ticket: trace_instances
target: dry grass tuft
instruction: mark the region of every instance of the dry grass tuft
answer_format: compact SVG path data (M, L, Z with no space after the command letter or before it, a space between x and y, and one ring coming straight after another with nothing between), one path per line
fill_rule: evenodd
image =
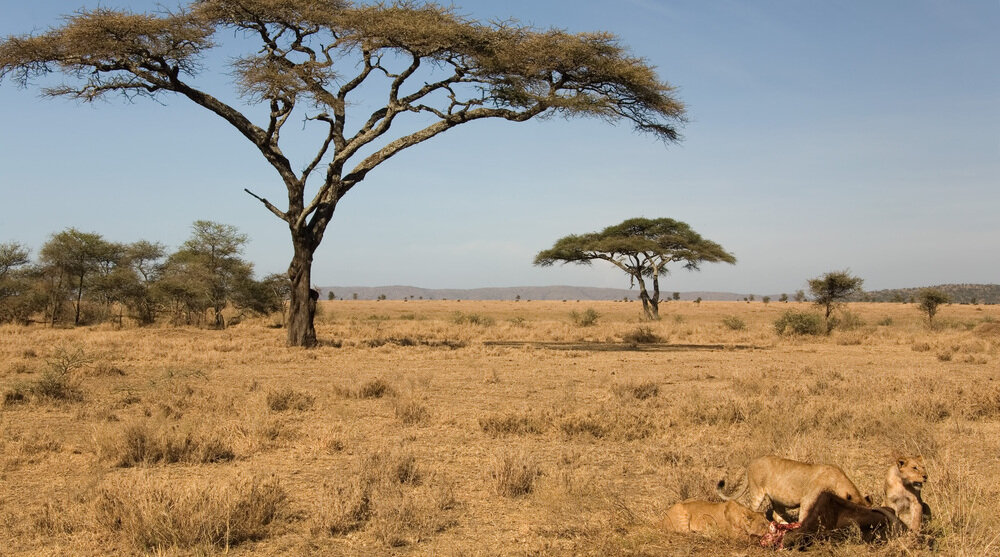
M134 477L111 480L100 488L95 503L95 519L99 525L122 536L142 550L159 552L169 548L190 548L202 546L214 546L227 549L240 543L265 537L271 524L278 518L287 506L288 498L284 489L274 477L242 476L228 482L161 480L143 475Z
M353 393L356 398L367 399L375 399L393 395L396 393L395 389L387 382L380 378L376 378L364 384Z
M275 412L282 412L290 410L303 411L308 410L313 407L315 401L315 397L309 394L289 388L285 388L280 390L268 392L266 396L266 402L269 409Z
M180 463L199 464L228 461L236 458L231 445L217 433L198 431L193 427L185 424L169 424L144 420L126 424L117 431L108 432L97 437L98 451L103 458L112 462L119 467L131 467L144 465Z
M615 385L614 391L620 398L632 398L640 400L646 400L657 396L660 391L659 385L651 381L640 383L626 383Z
M525 452L517 451L505 451L495 457L489 472L493 483L494 491L501 496L514 498L526 495L533 491L536 478L541 475L541 470L536 460Z
M647 326L640 326L635 329L622 335L623 342L637 344L650 344L660 342L663 340L660 336L654 333L651 327Z
M506 412L479 418L479 424L483 431L493 437L508 435L540 434L547 430L551 423L551 417L544 413L516 412Z
M414 425L427 422L430 418L430 411L426 405L419 401L414 399L406 399L404 400L398 400L393 403L394 412L397 419L406 425Z

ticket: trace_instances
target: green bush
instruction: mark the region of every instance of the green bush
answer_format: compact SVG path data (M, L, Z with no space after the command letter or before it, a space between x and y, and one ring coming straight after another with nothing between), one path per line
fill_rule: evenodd
M732 315L733 316L727 316L723 318L722 323L727 327L732 330L737 331L746 330L746 325L745 321L740 318L736 316Z
M597 311L592 308L589 308L582 312L578 312L574 310L570 313L570 317L575 324L582 327L586 327L593 326L597 321L600 315Z
M783 313L779 319L774 322L775 329L778 334L817 335L821 335L825 333L825 324L822 316L815 313L792 310L788 310Z

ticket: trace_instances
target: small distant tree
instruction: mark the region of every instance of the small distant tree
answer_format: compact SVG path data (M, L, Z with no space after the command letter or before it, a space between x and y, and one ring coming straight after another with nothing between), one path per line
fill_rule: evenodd
M702 302L702 298L699 295L699 298L698 296L694 302L697 304L700 304Z
M905 299L902 293L898 291L894 291L892 295L892 302L899 303L905 303Z
M672 297L673 300L676 301L680 300L680 293L678 292L673 292Z
M353 300L357 300L358 298L358 294L356 293L352 293L352 298Z
M752 301L751 302L755 300L755 296L754 294L750 294L748 297L748 301Z
M928 315L928 324L933 327L933 319L937 312L939 306L950 302L949 296L942 291L936 288L926 288L919 291L917 296L918 308Z
M848 270L828 272L817 278L808 280L809 289L815 304L824 308L827 334L832 330L831 316L835 308L842 304L848 297L861 291L863 279L851 275Z
M333 291L329 291L327 295L327 299L330 301L335 300L336 298L335 294Z
M14 242L0 243L0 323L9 322L29 323L31 314L44 308L45 302L45 297L40 295L33 287L32 274L28 249L20 243Z
M771 300L770 296L764 296L762 297L762 301L764 304L768 304Z
M801 290L797 290L794 296L794 300L797 302L802 302L806 300L806 296L804 291L800 289Z
M629 275L633 286L638 282L644 314L650 319L659 319L658 307L660 299L659 277L668 273L668 265L681 262L687 270L698 270L703 262L723 262L735 264L736 258L724 250L719 244L703 238L685 223L667 218L653 219L633 218L595 233L567 236L556 241L552 248L538 252L533 263L540 266L550 266L557 262L590 265L595 260L604 260L614 265ZM652 295L648 292L645 281L651 279L653 290Z
M787 303L789 299L788 295L786 293L782 293L779 298L779 302Z

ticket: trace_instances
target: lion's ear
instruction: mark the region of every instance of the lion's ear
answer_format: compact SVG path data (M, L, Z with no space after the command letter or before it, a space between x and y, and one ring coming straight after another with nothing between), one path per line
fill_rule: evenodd
M901 468L905 466L907 460L901 457L897 457L897 466Z
M865 502L869 505L867 506L871 506L874 504L873 499L871 495L865 495L864 498Z

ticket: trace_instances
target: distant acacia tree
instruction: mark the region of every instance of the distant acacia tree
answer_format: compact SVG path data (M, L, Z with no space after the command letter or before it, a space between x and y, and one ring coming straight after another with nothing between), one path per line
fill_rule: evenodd
M768 304L771 300L770 296L763 296L762 299L761 299L764 304Z
M667 142L678 140L676 124L683 121L684 107L646 61L629 54L612 34L602 33L571 34L560 30L538 30L509 22L479 23L441 5L404 2L366 4L347 0L195 0L170 12L142 14L99 7L68 16L60 26L36 35L12 36L0 42L0 79L10 75L20 86L57 70L69 79L42 91L49 96L65 96L89 102L116 93L130 100L142 96L160 99L170 93L189 100L234 126L275 170L288 197L284 209L251 192L272 213L288 224L293 251L288 273L291 286L288 344L307 347L316 344L311 271L313 259L340 200L375 168L404 150L465 123L491 118L519 122L546 115L587 116L626 122ZM227 51L233 67L217 73L232 76L243 102L263 108L241 109L209 93L195 77L207 68L208 52L220 43L246 49L242 55ZM306 157L286 155L280 140L287 122L306 122L319 128L318 147Z
M787 303L789 299L788 295L786 293L782 293L779 298L779 302L782 302Z
M917 307L927 315L929 325L933 327L933 319L937 312L939 306L950 302L950 297L944 292L936 288L926 288L920 290L917 295Z
M101 234L82 232L72 227L52 236L41 248L40 257L43 267L48 271L50 284L51 321L53 325L58 319L60 306L65 302L64 293L72 290L75 310L74 324L79 325L81 320L81 309L84 292L92 283L95 276L110 271L120 252L120 245L105 241Z
M802 302L806 300L806 296L804 290L799 289L795 292L794 296L794 300L797 302Z
M0 243L0 323L15 322L26 324L30 321L30 316L44 307L46 299L33 288L32 270L29 266L30 262L29 251L24 245L17 242Z
M605 260L630 275L633 286L638 283L644 312L648 319L659 319L658 306L660 299L659 277L667 274L669 265L680 262L687 270L699 270L701 264L707 262L722 262L735 264L736 259L718 244L703 238L685 223L667 218L653 219L633 218L595 233L567 236L556 241L552 248L538 252L533 263L540 266L551 266L557 262L589 265L595 260ZM647 289L645 279L651 279L653 290L651 296Z
M851 275L848 270L828 272L817 278L808 280L809 289L815 304L824 308L827 333L832 330L831 314L836 307L844 302L848 297L861 291L863 279Z
M673 292L672 294L672 298L675 302L676 301L680 300L680 293L678 292Z

